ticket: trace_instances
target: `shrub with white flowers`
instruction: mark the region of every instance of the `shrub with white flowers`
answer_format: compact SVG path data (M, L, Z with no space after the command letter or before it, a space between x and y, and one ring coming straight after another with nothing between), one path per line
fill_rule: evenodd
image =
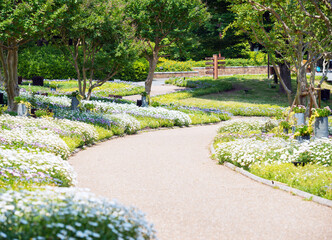
M6 188L10 186L17 186L21 185L23 186L31 184L38 185L45 185L70 186L76 184L76 174L72 166L66 161L56 155L35 149L19 149L7 148L3 146L0 146L0 188Z
M108 102L98 101L82 101L82 105L87 104L93 104L97 112L108 113L125 113L130 114L136 116L143 116L163 119L167 119L175 121L175 124L181 126L185 125L189 125L191 122L189 115L179 111L174 110L170 110L160 107L139 107L134 104L120 104Z
M0 239L108 239L141 240L156 239L153 227L145 220L144 215L137 210L132 208L127 208L115 202L98 197L81 189L71 188L47 188L34 191L8 191L0 194Z

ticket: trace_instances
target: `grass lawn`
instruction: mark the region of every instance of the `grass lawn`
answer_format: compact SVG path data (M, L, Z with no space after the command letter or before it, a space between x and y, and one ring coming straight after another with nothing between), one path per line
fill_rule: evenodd
M185 80L178 78L167 81L167 83L181 86L190 87L193 89L189 91L168 94L160 96L154 97L153 101L163 104L171 104L203 108L213 108L228 111L235 115L252 116L272 116L277 115L281 112L282 108L289 106L289 105L286 95L279 92L279 86L271 88L272 81L267 79L265 75L237 75L233 76L227 76L221 77L217 80L213 80L211 77L197 78L193 78ZM296 89L296 80L294 76L292 79L292 85L293 89ZM222 85L228 86L231 85L231 89L220 90ZM324 83L322 87L332 89L332 86ZM327 102L322 102L323 106L331 104L331 100ZM210 82L214 82L219 88L214 87ZM202 89L205 89L206 94L202 93Z
M144 91L144 87L139 86L121 82L107 82L100 87L93 89L93 95L97 97L107 97L110 95L116 95L125 96L139 94ZM53 84L57 85L57 92L60 94L68 94L74 91L78 90L78 84L77 80L52 81L45 80L43 87L37 86L32 86L32 81L24 81L21 87L29 91L36 92L50 92L50 85Z

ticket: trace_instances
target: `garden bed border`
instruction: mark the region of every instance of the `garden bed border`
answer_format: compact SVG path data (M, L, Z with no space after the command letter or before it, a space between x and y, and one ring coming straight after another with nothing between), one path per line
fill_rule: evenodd
M239 173L251 179L263 184L267 185L271 187L280 189L287 192L294 194L305 199L306 200L312 201L325 206L330 207L332 208L332 200L330 200L311 194L300 190L295 188L290 187L286 184L271 180L268 180L255 175L251 173L228 162L225 162L223 165L230 169ZM210 147L210 152L214 155L216 152L212 143Z

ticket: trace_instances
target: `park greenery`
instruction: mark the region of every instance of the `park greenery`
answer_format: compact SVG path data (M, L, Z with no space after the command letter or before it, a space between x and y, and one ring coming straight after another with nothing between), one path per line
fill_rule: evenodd
M66 161L74 151L107 139L149 129L179 127L225 121L219 131L214 143L219 163L230 162L255 174L332 200L332 143L330 138L314 139L302 142L293 139L302 134L313 135L312 127L317 117L329 117L331 100L322 102L322 108L318 107L314 91L317 86L332 90L332 86L314 74L319 60L331 58L331 6L328 1L304 0L287 1L269 0L204 1L198 0L59 0L22 1L0 0L0 92L6 104L0 106L0 239L69 239L73 238L142 239L156 239L155 231L139 211L98 197L76 187L76 172ZM195 67L204 67L206 63L202 59L220 51L225 56L234 58L226 59L226 66L266 65L269 58L282 85L278 86L264 75L245 75L223 76L216 79L209 77L171 78L165 83L183 87L182 91L151 97L149 107L140 107L131 101L121 98L130 95L150 95L154 71L191 71ZM295 126L294 113L313 113L307 125ZM39 75L45 78L43 86L35 86L29 79ZM232 120L232 116L258 116L266 118ZM138 80L145 80L145 87L134 84ZM22 83L17 82L19 73L25 78ZM258 52L249 51L258 46L264 49ZM27 115L17 116L22 109L26 109ZM332 132L332 119L329 118L329 131ZM310 77L305 73L310 66ZM286 91L287 95L282 94L279 89Z
M332 194L331 187L332 181L330 177L332 172L332 163L331 158L332 154L331 143L331 139L314 139L313 141L301 143L293 139L293 134L286 134L280 131L278 125L278 121L267 119L257 118L259 119L240 119L228 121L219 129L219 133L215 139L214 146L216 150L215 156L220 163L229 162L239 167L241 167L257 175L270 180L282 182L296 188L328 199L332 199Z

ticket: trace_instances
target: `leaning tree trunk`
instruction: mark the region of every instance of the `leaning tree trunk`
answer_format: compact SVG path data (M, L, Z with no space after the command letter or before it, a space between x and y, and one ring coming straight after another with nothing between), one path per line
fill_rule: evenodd
M152 84L153 79L155 70L157 65L158 59L159 58L158 55L159 50L157 49L156 48L153 52L152 56L148 59L149 61L149 72L147 78L145 82L145 90L148 96L150 96Z
M291 72L286 63L280 63L279 66L280 71L280 75L281 79L282 79L289 90L292 90L291 79ZM287 93L281 82L281 80L279 86L279 91L282 93L286 94Z

